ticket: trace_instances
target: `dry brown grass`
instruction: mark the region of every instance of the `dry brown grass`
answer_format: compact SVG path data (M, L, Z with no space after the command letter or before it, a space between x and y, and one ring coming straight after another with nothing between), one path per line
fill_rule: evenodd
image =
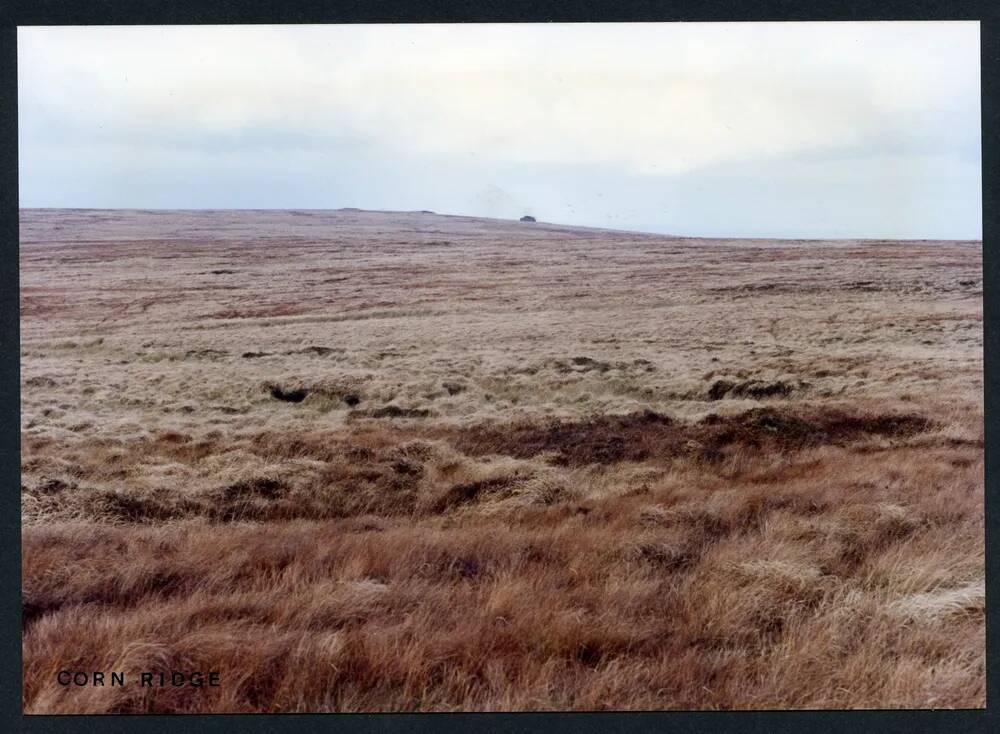
M985 703L981 285L980 243L700 241L434 216L353 212L123 213L37 211L22 214L24 708L33 713L895 707L981 707ZM56 683L58 670L218 670L218 688L63 687Z

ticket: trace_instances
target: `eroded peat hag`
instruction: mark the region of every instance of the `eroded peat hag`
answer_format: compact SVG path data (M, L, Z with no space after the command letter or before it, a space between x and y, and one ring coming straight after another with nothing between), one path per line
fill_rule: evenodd
M984 705L984 611L981 245L977 242L798 242L689 239L416 213L330 212L22 212L22 454L24 707L33 713L899 707ZM60 686L57 676L66 667L89 671L219 671L214 687Z
M342 518L361 515L418 516L471 506L485 498L518 499L529 504L547 504L584 494L569 490L582 480L570 470L589 467L608 471L638 471L720 475L733 460L769 461L792 467L811 460L807 449L828 449L839 455L920 445L925 447L948 439L933 436L934 423L915 414L857 415L836 409L793 412L759 407L733 416L709 415L697 422L679 422L651 411L572 422L558 420L446 427L368 425L314 432L295 437L267 432L200 442L182 434L164 433L147 440L85 444L80 448L89 459L71 475L45 476L23 489L25 519L31 523L88 518L100 522L154 523L197 516L215 522ZM168 482L125 489L114 484L142 466L166 461L192 479L181 486ZM205 472L201 465L217 451L242 459L242 464L262 467L224 485L216 470ZM131 458L108 468L107 456ZM47 450L40 447L34 453L38 469Z
M554 463L566 465L609 464L621 461L663 460L683 456L693 456L707 460L720 458L730 452L752 450L765 454L785 452L810 446L837 445L865 438L905 437L928 430L933 424L928 418L913 414L851 414L840 410L804 411L794 412L783 409L756 408L733 416L707 415L696 423L679 423L664 415L651 411L620 416L601 416L578 422L552 421L542 425L521 422L508 425L469 426L456 432L455 439L460 449L475 455L498 453L524 458L551 453Z

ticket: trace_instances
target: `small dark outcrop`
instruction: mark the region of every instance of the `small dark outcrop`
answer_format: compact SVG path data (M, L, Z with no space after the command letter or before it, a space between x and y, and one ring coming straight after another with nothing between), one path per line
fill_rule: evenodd
M521 217L519 221L524 222L536 222L536 220L533 216L527 215Z
M734 382L723 379L714 382L709 389L706 396L708 400L715 401L727 398L741 398L760 399L776 397L787 397L797 388L791 384L782 380L771 381L751 380L740 382ZM805 383L799 383L798 388L808 387Z
M308 396L308 390L299 388L295 389L286 390L277 385L272 385L269 390L272 397L281 401L295 403L300 403Z

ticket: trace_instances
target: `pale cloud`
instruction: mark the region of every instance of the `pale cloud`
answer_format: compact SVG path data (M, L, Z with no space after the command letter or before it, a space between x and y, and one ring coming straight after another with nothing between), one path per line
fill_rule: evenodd
M978 237L980 232L979 69L978 23L677 24L611 24L29 28L18 31L22 205L203 206L350 206L431 208L473 214L492 214L499 199L554 221L642 227L668 231L762 234ZM686 215L675 204L684 200L688 212L712 209L725 215L727 223ZM803 196L837 205L827 211L797 205ZM763 188L776 198L747 206Z

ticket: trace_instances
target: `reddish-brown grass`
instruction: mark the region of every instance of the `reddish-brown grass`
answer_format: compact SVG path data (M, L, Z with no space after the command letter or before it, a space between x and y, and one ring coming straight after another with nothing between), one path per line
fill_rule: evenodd
M345 212L25 212L22 224L22 325L23 705L30 713L981 707L985 702L981 267L979 243L700 241L443 217ZM218 671L219 687L145 689L134 682L139 671ZM59 685L58 671L124 671L130 684L120 687Z

